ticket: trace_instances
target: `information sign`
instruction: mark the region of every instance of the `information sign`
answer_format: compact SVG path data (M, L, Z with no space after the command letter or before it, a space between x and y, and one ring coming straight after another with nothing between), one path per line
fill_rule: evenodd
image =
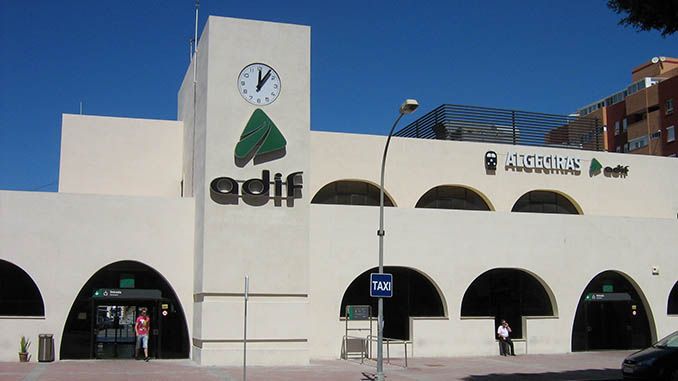
M393 294L393 281L392 274L382 273L370 273L370 297L377 297L381 298L385 297L390 298Z

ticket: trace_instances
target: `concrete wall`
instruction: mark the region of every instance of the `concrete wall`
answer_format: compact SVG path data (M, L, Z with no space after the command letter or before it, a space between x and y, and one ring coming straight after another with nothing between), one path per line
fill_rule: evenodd
M199 44L198 71L198 108L193 140L183 143L193 145L193 164L185 166L184 173L193 172L193 194L196 202L195 291L196 307L194 341L194 359L201 364L239 364L241 356L242 329L240 324L224 324L223 316L240 316L242 312L243 279L246 274L250 277L252 298L250 302L252 338L258 341L248 358L253 363L308 363L307 343L308 243L308 203L302 200L293 206L276 206L273 200L258 206L249 205L241 199L237 205L220 205L210 198L210 183L217 177L231 177L241 184L249 179L262 177L262 169L285 176L298 171L308 173L310 121L310 30L303 26L211 17ZM249 119L257 108L264 111L282 133L287 141L286 154L276 160L261 163L251 162L239 165L234 160L234 150ZM264 63L274 68L280 77L282 90L277 100L270 105L257 107L245 101L238 92L237 80L242 68L253 63ZM192 86L188 72L180 93L181 115L191 115L188 86Z
M675 219L678 211L678 193L669 190L678 189L678 161L671 158L638 156L626 154L479 143L401 138L394 138L389 148L385 177L385 190L399 208L413 208L421 196L434 187L442 185L461 185L475 190L489 200L493 210L508 212L523 194L533 190L554 190L566 195L578 204L585 215L642 217ZM380 168L385 138L378 136L316 132L311 133L311 152L312 174L309 190L311 198L323 186L336 180L347 179L363 180L378 185ZM507 152L565 155L580 158L582 171L578 174L546 173L534 170L530 172L504 168ZM604 166L628 166L628 177L609 177L602 174L589 176L589 166L594 157ZM484 155L489 149L498 153L498 166L495 174L488 174L484 167Z
M183 128L182 122L64 114L62 120L62 130L59 187L59 192L68 193L88 193L95 194L176 197L180 196L181 184L182 140Z
M45 317L38 319L30 318L0 317L0 361L16 361L20 336L25 335L32 341L31 354L37 359L39 333L54 333L56 356L58 360L62 334L68 313L78 293L92 275L109 264L124 260L140 261L158 271L169 283L176 293L184 310L190 334L193 310L192 289L193 209L192 200L155 198L0 191L0 258L21 268L31 276L42 294L45 306Z
M572 327L578 301L585 287L600 271L613 270L625 274L638 284L640 292L646 295L658 338L675 329L666 313L667 297L678 276L672 253L678 243L674 233L677 228L678 194L669 190L677 189L678 161L666 158L531 147L396 138L391 143L386 169L386 190L396 204L397 208L385 208L385 265L412 267L430 277L441 290L448 309L446 319L417 319L412 321L415 355L420 356L480 355L498 353L493 337L493 319L462 319L460 315L461 302L465 291L476 277L493 268L505 267L525 270L540 277L553 293L557 306L556 318L526 318L525 340L516 348L533 353L570 352ZM339 319L341 299L347 287L360 274L378 264L378 242L375 232L378 226L378 207L311 205L311 312L313 319L311 346L312 357L337 358L345 325ZM377 184L385 137L317 132L312 132L311 198L321 187L335 180L355 179ZM439 185L462 185L478 191L489 200L494 211L484 212L449 210L415 209L416 201L430 189ZM508 170L503 165L507 152L569 155L582 159L582 171L578 174L562 174ZM554 190L567 195L582 208L584 215L556 215L509 212L519 197L530 190ZM629 174L626 178L589 175L588 168L593 157L606 166L629 165ZM484 153L492 149L499 154L499 167L493 175L484 170ZM652 266L659 266L662 272L657 277L651 274ZM576 269L564 276L563 269Z
M677 274L673 252L678 242L674 233L678 227L678 221L670 219L631 218L423 209L387 208L385 216L385 265L410 267L430 277L440 290L448 309L446 320L418 318L411 324L415 356L489 355L497 353L497 344L493 341L494 319L461 319L461 304L465 291L479 275L494 268L513 268L525 270L541 278L553 293L556 303L556 318L526 318L525 350L531 353L564 353L570 351L573 322L579 298L590 281L600 272L612 270L625 274L638 284L640 292L647 298L651 324L656 330L656 336L661 337L675 330L675 322L666 313L668 294L675 283ZM378 207L313 205L311 217L311 290L310 297L312 320L311 354L313 358L335 358L339 356L344 324L339 318L342 296L350 284L359 274L378 265L378 242L375 232L378 225ZM660 267L660 275L652 275L652 266Z

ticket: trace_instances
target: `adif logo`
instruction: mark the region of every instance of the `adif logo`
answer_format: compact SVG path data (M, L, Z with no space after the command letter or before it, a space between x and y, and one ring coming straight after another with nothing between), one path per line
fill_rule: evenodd
M229 177L219 177L212 180L210 184L210 197L216 203L226 205L232 204L237 205L240 199L250 206L260 206L266 204L270 199L274 200L275 206L281 206L283 200L287 200L287 206L294 206L294 200L302 197L303 172L299 171L291 173L284 179L282 173L274 173L272 182L270 170L262 170L261 178L254 178L246 180L239 180ZM286 155L286 140L273 121L260 109L256 109L247 123L234 150L236 166L243 167L251 160L257 164L281 158ZM271 187L273 191L271 196Z
M589 175L592 176L596 174L600 173L601 169L602 169L602 165L597 159L593 158L590 165L589 171Z
M301 192L303 184L302 172L294 172L288 175L284 181L281 173L275 173L272 182L270 178L270 171L264 169L260 178L255 178L244 181L239 181L229 177L223 177L215 178L210 184L210 196L213 201L221 205L238 204L238 200L242 198L245 203L252 206L260 206L265 204L273 198L275 206L281 206L283 200L287 200L287 206L290 207L294 206L294 200L303 197ZM273 185L273 196L271 196L271 185ZM287 189L283 193L283 187Z
M601 169L606 177L626 177L630 171L628 166L617 165L616 167L604 166L596 159L592 158L589 170L589 175L592 177L601 173Z
M286 140L275 124L262 109L257 108L251 116L245 127L235 148L234 156L236 165L243 168L251 159L254 163L254 165L278 159L286 155Z

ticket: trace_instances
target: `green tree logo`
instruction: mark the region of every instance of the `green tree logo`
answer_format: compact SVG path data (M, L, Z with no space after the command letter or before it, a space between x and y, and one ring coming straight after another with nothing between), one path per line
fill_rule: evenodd
M602 164L596 159L594 157L591 161L591 162L589 170L589 175L591 176L596 175L600 173L602 168Z
M286 153L286 140L273 121L268 117L264 111L256 108L246 125L235 148L234 154L236 165L243 168L253 158L254 165L282 158Z

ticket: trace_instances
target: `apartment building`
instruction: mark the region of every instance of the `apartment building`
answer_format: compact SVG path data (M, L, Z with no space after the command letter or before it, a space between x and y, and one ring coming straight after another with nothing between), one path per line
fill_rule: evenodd
M678 123L675 112L675 102L678 97L678 58L664 57L656 57L634 68L631 73L631 82L626 88L580 108L577 112L580 116L598 118L606 128L605 139L605 150L613 152L629 152L627 153L675 157L678 153L675 128Z

